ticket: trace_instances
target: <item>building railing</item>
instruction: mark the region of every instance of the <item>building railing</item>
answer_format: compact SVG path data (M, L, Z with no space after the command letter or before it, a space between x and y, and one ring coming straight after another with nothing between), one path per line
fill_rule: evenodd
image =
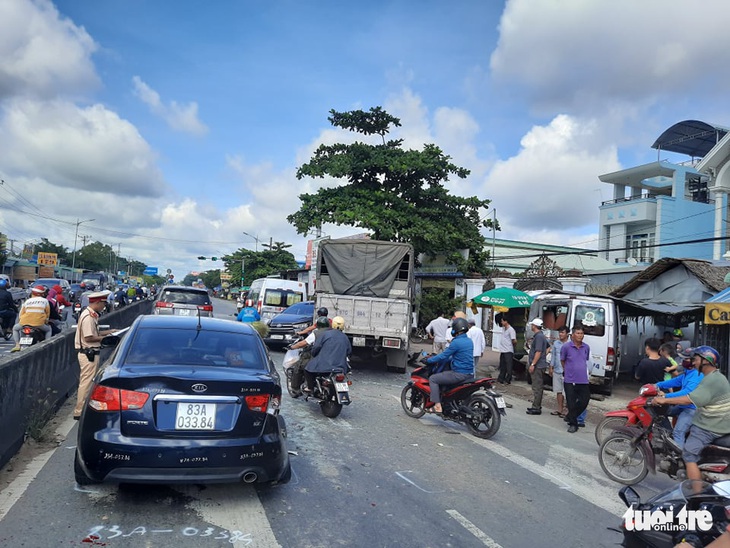
M649 200L656 200L657 195L651 194L646 195L626 197L612 200L604 201L600 205L608 205L625 202L648 199Z

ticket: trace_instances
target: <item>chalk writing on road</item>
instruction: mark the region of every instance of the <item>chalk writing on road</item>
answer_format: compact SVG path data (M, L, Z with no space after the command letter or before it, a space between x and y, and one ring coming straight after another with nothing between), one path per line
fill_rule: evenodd
M212 540L225 540L232 544L239 543L245 546L252 544L253 540L250 533L244 533L240 531L231 531L210 527L204 529L200 529L193 527L187 527L180 529L167 529L138 526L127 530L123 529L118 525L98 525L90 528L88 535L84 538L82 542L89 543L94 543L100 540L110 540L118 537L125 538L137 536L181 535L185 537L196 537L200 538L207 537Z

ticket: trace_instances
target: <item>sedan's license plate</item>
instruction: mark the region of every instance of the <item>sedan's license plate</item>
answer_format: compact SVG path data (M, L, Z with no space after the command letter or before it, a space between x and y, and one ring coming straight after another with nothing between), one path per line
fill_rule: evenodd
M335 388L337 392L347 392L349 391L349 387L347 383L343 383L335 383Z
M19 341L19 344L26 345L32 345L33 339L32 337L21 337Z
M178 315L185 316L189 316L191 311L188 309L180 308L182 309L178 309Z
M505 402L503 397L496 397L495 400L498 408L505 408L506 406Z
M175 424L175 430L213 430L215 427L215 422L216 404L194 403L178 403Z
M282 335L273 334L272 336L271 334L271 339L280 340L284 338L284 336Z
M365 342L365 337L353 337L353 346L358 346L363 347L366 345Z

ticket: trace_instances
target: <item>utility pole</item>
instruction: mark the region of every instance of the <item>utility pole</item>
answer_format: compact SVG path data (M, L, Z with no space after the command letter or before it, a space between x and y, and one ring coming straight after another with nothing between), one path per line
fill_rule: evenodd
M79 220L77 219L75 233L74 245L72 263L72 279L76 277L74 275L75 263L76 249L78 234L78 229L80 224L87 222L92 222L96 219Z

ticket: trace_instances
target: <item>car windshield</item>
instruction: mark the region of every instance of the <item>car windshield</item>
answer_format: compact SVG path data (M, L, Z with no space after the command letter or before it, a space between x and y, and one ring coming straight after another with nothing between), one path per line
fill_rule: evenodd
M197 305L206 305L211 303L207 292L196 290L179 290L164 290L163 291L159 298L161 302Z
M185 329L141 328L136 332L125 357L124 364L220 366L260 370L266 370L265 356L258 344L258 337L237 332Z
M298 303L286 309L283 313L288 314L309 316L313 316L314 312L314 305L310 303Z

